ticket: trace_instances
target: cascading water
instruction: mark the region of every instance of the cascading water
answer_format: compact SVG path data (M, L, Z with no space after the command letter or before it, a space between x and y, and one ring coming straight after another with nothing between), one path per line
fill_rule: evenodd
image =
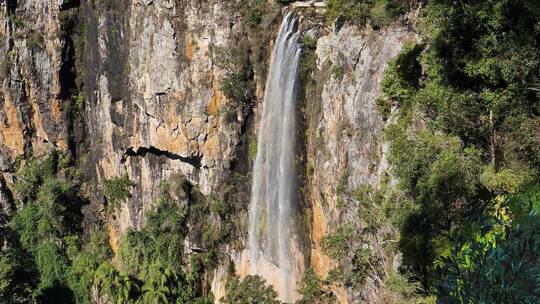
M299 274L299 257L292 251L299 252L296 239L295 224L292 217L296 208L296 172L294 163L295 158L296 116L296 103L298 99L298 69L301 52L301 47L299 43L298 18L289 12L284 18L273 50L264 99L263 110L258 137L257 153L254 167L249 219L249 261L250 273L261 275L277 288L281 302L292 302L298 297L295 288ZM274 272L278 268L279 278Z

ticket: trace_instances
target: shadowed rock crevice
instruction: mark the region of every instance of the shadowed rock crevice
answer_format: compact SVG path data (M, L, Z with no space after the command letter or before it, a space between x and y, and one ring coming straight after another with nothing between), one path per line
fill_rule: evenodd
M7 13L10 14L14 13L16 8L17 8L17 0L8 0L4 1L6 2Z
M60 11L68 10L74 8L76 8L80 6L80 0L62 0L60 5L59 7Z
M76 94L77 90L76 80L77 76L77 72L75 64L75 48L73 38L73 34L78 21L76 17L71 18L66 18L62 25L62 38L64 43L61 54L61 63L59 73L60 88L59 97L60 99L65 100L72 98Z
M186 157L173 153L169 151L161 150L155 147L151 146L152 147L143 147L135 148L131 147L126 150L122 156L121 163L125 163L128 157L144 157L148 154L152 154L158 156L163 156L169 159L174 160L179 160L192 166L197 169L201 169L202 156L190 156Z

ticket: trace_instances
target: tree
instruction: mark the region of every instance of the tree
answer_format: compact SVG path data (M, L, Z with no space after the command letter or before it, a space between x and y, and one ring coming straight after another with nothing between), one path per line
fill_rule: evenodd
M298 304L330 304L336 302L336 298L332 291L328 287L325 283L317 277L313 269L314 268L310 268L304 273L304 277L299 287L299 293L302 295L302 299L296 302Z
M458 245L452 250L451 255L442 259L440 272L443 277L438 286L439 299L446 303L538 303L540 299L540 190L534 189L509 198L510 214L514 219L509 221L503 217L486 218L482 223L476 223L453 235L458 239L453 241Z
M277 293L270 286L266 286L265 280L258 276L249 275L241 281L236 277L230 278L226 285L226 294L222 301L226 304L279 304L277 297Z
M25 252L16 248L11 248L4 251L0 252L0 298L5 300L7 302L16 304L21 303L26 303L32 298L32 290L36 288L37 284L37 276L35 266L30 256Z
M112 302L117 304L128 303L134 303L140 289L138 283L131 277L125 273L121 273L109 262L104 262L97 270L95 275L94 284L98 291L99 295L109 297Z

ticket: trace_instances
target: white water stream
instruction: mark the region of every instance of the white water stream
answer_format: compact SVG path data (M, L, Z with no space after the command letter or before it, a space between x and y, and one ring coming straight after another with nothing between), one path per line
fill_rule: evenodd
M298 274L296 260L293 253L296 233L292 216L296 209L297 173L295 169L296 106L299 88L298 69L301 52L301 47L299 43L298 18L289 12L284 18L273 50L264 99L263 110L258 136L257 153L254 167L249 219L249 261L250 273L260 275L276 286L281 301L289 303L294 301ZM271 268L260 266L269 263L279 269L279 277L271 273Z

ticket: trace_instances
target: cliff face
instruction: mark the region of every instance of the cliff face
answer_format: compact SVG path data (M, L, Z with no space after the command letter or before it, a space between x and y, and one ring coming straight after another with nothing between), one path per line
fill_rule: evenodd
M323 238L345 222L359 227L365 224L359 222L357 214L368 210L359 210L358 203L351 195L359 186L369 186L377 189L387 175L392 176L388 166L386 151L382 133L385 124L376 109L376 100L380 93L382 80L389 61L396 57L405 42L414 42L416 36L409 30L400 26L393 26L381 31L345 26L338 31L322 36L318 41L316 51L317 67L314 73L316 86L314 93L315 102L309 100L306 106L311 107L308 122L307 166L308 170L307 188L309 189L308 200L312 207L312 220L311 233L312 237L311 264L318 276L324 277L335 267L335 263L322 250ZM360 296L375 303L377 287L368 284L361 295L337 286L332 287L340 303L349 303Z
M2 85L0 104L2 109L0 113L0 170L8 172L15 158L31 151L37 154L42 154L55 147L67 150L69 141L68 128L68 120L63 109L65 104L66 92L60 78L60 73L63 68L63 57L67 43L62 39L61 26L59 21L60 7L57 1L18 1L6 1L0 4L2 12L0 19L2 26L0 34L3 42L3 46L0 52L3 59L0 78Z
M279 10L274 8L262 23L267 30L258 36L248 28L244 13L245 1L195 0L164 0L100 1L6 0L0 4L1 39L4 43L0 55L5 59L0 69L0 173L0 203L5 217L14 209L10 191L16 160L24 156L43 156L56 149L72 152L89 181L88 191L92 202L86 213L89 223L99 216L103 201L101 181L126 174L134 184L130 198L123 204L110 224L113 244L128 227L140 228L144 223L144 215L160 191L161 184L175 174L180 174L205 195L217 192L230 182L229 178L240 162L249 169L245 156L245 135L254 134L261 106L265 74ZM356 208L339 209L339 193L366 184L377 187L387 167L381 131L384 124L374 107L387 62L396 56L405 41L413 40L414 36L404 28L394 27L378 32L362 30L353 26L346 26L335 32L320 24L316 52L315 86L305 105L309 113L306 122L306 191L304 195L312 220L307 224L312 243L309 262L320 276L327 275L335 263L322 252L321 241L340 221L353 220ZM225 95L221 85L233 70L246 67L251 70L257 97L253 116ZM345 303L356 296L336 286L340 302ZM217 295L223 294L223 286L217 278L212 288ZM239 263L241 254L230 251L231 258ZM217 271L219 279L226 274L222 267Z
M136 184L130 200L120 211L120 226L122 231L129 226L141 227L144 214L159 191L160 183L170 177L172 173L181 173L193 184L197 184L204 195L216 190L228 175L245 117L242 112L230 120L225 118L222 112L228 100L220 90L222 80L228 71L215 61L219 51L228 50L244 35L244 26L235 1L131 1L110 11L95 9L88 10L88 66L86 88L88 133L90 145L88 165L93 167L99 178L110 178L125 174Z
M206 195L213 191L227 178L246 114L240 112L231 119L226 119L223 109L229 101L219 89L228 67L215 62L234 60L223 53L246 36L238 1L83 1L34 1L2 2L2 37L4 41L2 74L0 140L0 169L8 180L16 158L25 155L43 156L53 149L69 150L75 153L90 177L95 177L96 185L105 178L127 175L135 184L130 200L122 207L116 224L121 232L130 226L140 227L146 211L159 191L160 184L174 172L182 173ZM101 198L95 195L96 206Z
M68 131L75 125L66 110L68 104L66 86L61 77L66 73L64 62L68 52L68 47L61 30L61 5L56 1L1 1L0 6L0 39L2 46L0 53L2 60L0 64L0 229L0 244L5 240L4 228L16 207L11 190L16 161L26 155L45 155L54 149L67 150L70 144L77 137L77 133Z

